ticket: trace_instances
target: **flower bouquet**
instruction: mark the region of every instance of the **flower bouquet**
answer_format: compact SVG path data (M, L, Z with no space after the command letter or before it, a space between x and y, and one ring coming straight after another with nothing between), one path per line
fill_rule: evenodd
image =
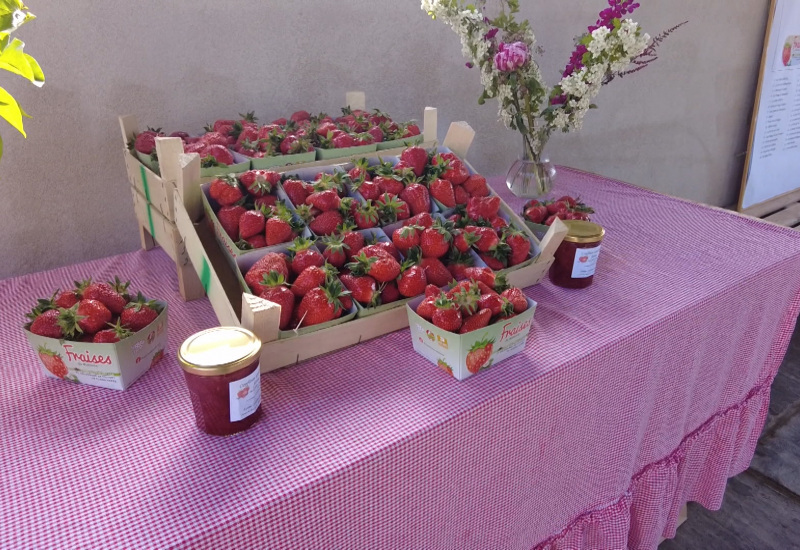
M528 20L518 21L514 18L519 10L519 0L500 0L501 13L492 19L486 16L485 0L467 4L459 0L421 0L422 8L433 18L448 24L461 38L463 53L468 59L467 67L479 69L484 90L479 99L480 105L490 98L498 99L500 120L509 128L519 131L523 138L523 156L508 170L507 183L512 192L520 196L537 197L549 192L555 171L546 159L542 159L542 152L551 134L556 131L568 132L581 129L583 118L588 110L596 107L592 102L603 86L616 78L637 72L656 59L656 46L685 22L652 38L634 21L626 17L640 5L632 0L608 0L609 7L601 11L595 24L576 40L575 48L559 82L550 89L546 83L532 54L541 53Z

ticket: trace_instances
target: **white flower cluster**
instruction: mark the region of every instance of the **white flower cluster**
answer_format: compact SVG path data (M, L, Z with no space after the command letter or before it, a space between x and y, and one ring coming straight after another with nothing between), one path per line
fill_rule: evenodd
M590 108L593 100L599 93L606 76L623 70L628 67L631 61L645 50L650 40L649 34L639 32L639 24L629 19L624 19L618 29L611 30L606 27L601 27L592 32L590 41L586 46L589 56L584 67L563 78L559 84L567 102L555 108L550 124L552 129L565 132L579 130L582 126L583 118Z

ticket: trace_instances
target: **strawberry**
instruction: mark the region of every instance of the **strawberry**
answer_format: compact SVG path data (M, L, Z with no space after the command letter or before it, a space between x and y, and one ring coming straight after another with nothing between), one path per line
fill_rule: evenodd
M512 305L515 314L519 314L525 311L528 306L527 301L525 296L519 288L513 287L503 291L500 297L506 298Z
M406 149L401 153L400 158L401 160L413 168L414 174L418 177L423 175L428 159L428 153L422 147L414 146Z
M346 252L348 261L354 256L358 254L364 246L364 236L360 233L353 231L353 226L347 225L342 227L342 236L344 244L347 248Z
M394 258L380 257L376 257L369 267L368 274L374 278L378 282L387 282L392 281L398 277L401 271L400 264Z
M463 184L463 189L472 197L486 197L490 195L490 192L487 183L486 178L478 174L471 174Z
M419 226L423 228L427 228L432 226L434 222L433 218L429 212L425 212L413 216L403 222L403 226L414 225Z
M498 254L492 253L486 252L488 253L479 253L479 256L484 263L490 268L495 271L499 271L505 269L508 265L506 256L502 253Z
M481 237L475 233L464 230L457 230L454 234L453 245L460 253L468 253L471 248Z
M531 248L531 243L524 233L518 229L509 227L504 230L503 239L510 248L511 252L508 261L509 266L514 266L527 260L529 256Z
M478 303L480 296L477 286L467 281L463 281L447 293L447 297L452 300L455 305L459 308L463 316L469 316L478 311Z
M255 235L249 238L244 241L250 249L256 249L263 248L267 246L265 235L259 234L260 235Z
M368 275L364 274L356 275L352 273L349 273L340 275L340 280L350 292L353 299L359 302L362 306L371 307L377 305L379 296L375 279Z
M339 149L344 148L354 147L356 145L356 141L354 137L350 134L342 133L342 134L335 136L331 141L333 148Z
M495 289L488 286L482 281L476 281L473 279L469 279L479 286L478 287L481 295L487 294L491 294L499 296L499 293ZM498 277L502 278L502 274Z
M459 185L464 183L469 177L469 172L461 160L452 153L442 153L433 156L431 160L431 165L442 167L441 178L449 181L454 185Z
M489 366L491 357L493 350L493 340L486 339L475 343L471 348L467 355L465 360L468 371L473 374L478 373L481 369Z
M369 200L377 200L381 193L381 188L379 184L373 181L365 180L356 186L354 186L354 190L358 191L364 199Z
M238 181L235 176L222 176L213 180L209 187L209 196L213 199L221 206L227 206L235 204L242 199L244 195L239 186Z
M379 210L372 200L367 200L356 212L354 216L354 221L359 229L365 229L377 227L379 223Z
M456 205L464 205L468 203L470 196L468 192L461 186L453 186L454 192L454 198Z
M307 139L293 135L289 135L281 141L279 147L282 155L288 155L297 154L313 150L313 147Z
M405 126L405 130L401 138L407 138L415 136L420 135L421 132L417 124L409 123Z
M379 255L390 256L399 262L401 260L401 256L396 246L390 241L378 241L364 248L364 251L369 258L374 255L372 251L376 252Z
M158 316L161 310L157 302L153 301L149 301L139 292L136 298L125 306L120 316L120 321L123 326L135 332L143 329L153 322Z
M239 238L244 240L261 233L265 231L265 225L266 221L263 213L259 210L249 210L244 212L239 219Z
M103 328L112 319L112 313L103 303L97 300L83 298L76 306L67 311L74 312L74 319L77 321L78 331L87 334L94 334ZM66 329L64 333L69 333Z
M437 221L432 227L424 229L420 238L420 244L422 252L422 256L426 258L439 258L447 254L452 236L445 226Z
M289 242L294 236L294 231L290 223L279 217L270 217L265 224L265 241L267 246L271 246L282 243Z
M490 288L495 288L496 277L494 273L491 269L482 267L467 268L466 273L469 279L473 279L484 283Z
M387 193L391 195L398 196L405 188L401 178L395 175L387 176L376 175L373 179L373 183L378 185L382 193Z
M229 237L234 241L238 240L239 234L239 225L240 219L246 211L243 206L235 205L230 206L224 206L217 212L217 216L221 225Z
M287 255L281 253L271 252L262 257L254 263L245 275L245 281L257 296L266 287L262 287L262 282L265 276L271 271L275 271L282 276L285 281L289 280L290 266Z
M80 299L78 293L74 290L69 290L65 291L57 292L57 295L54 300L54 304L59 308L67 309L71 307L77 303Z
M295 295L286 285L286 281L283 275L277 271L270 271L264 275L259 287L261 290L259 297L277 304L281 307L279 326L279 330L285 330L289 326L294 308L295 302Z
M456 251L456 252L449 255L447 263L447 268L456 280L460 280L469 279L465 270L473 265L473 257L468 253L461 253Z
M148 130L137 135L136 136L134 142L134 149L139 152L145 155L151 155L155 150L156 137L163 136L164 134L160 132L160 129L155 130L149 129Z
M336 318L342 314L343 308L340 297L343 291L341 283L336 280L326 283L324 286L315 288L308 292L302 299L296 310L296 316L301 320L299 321L302 326L311 326L327 322Z
M415 215L430 211L431 207L429 191L426 187L417 183L412 183L405 188L400 194L401 199L408 203L411 213Z
M133 334L128 328L122 326L119 318L115 324L109 323L111 328L98 331L92 338L92 343L115 343L128 337Z
M395 196L388 193L384 193L379 198L376 204L379 214L379 219L385 226L408 218L410 217L410 210L408 204Z
M332 235L336 230L338 226L342 224L344 220L341 214L338 210L332 210L323 212L317 216L309 223L309 227L315 234L325 236Z
M295 276L299 276L304 270L311 266L323 267L324 263L324 258L320 252L313 246L313 241L300 237L293 241L289 248L293 255L291 262L291 269Z
M524 218L533 223L538 224L542 224L548 216L547 209L545 205L538 204L526 208L523 214Z
M430 283L426 285L425 292L424 292L426 297L438 297L441 292L440 288Z
M399 228L392 234L392 241L398 250L404 254L407 254L408 250L416 246L420 246L420 239L421 227L412 225Z
M500 315L502 311L503 299L497 293L485 293L480 296L478 303L478 307L482 310L486 309L490 310L492 318L493 317Z
M323 256L328 263L337 268L342 268L347 260L347 254L349 247L344 241L343 235L332 235L322 239L321 241L324 245Z
M309 185L308 187L305 182L295 179L290 179L283 182L283 188L293 205L298 205L305 204L305 201L312 191Z
M340 205L340 198L336 191L331 189L329 190L314 192L306 198L305 203L318 209L323 212L337 210Z
M256 197L254 201L254 205L255 209L259 209L263 211L264 209L268 209L272 207L278 203L278 198L274 195L266 195L264 196Z
M328 272L325 268L312 265L307 268L301 273L297 277L291 287L291 291L295 296L300 297L304 296L309 291L314 288L321 286L325 282Z
M398 290L401 295L405 297L413 297L424 293L427 285L427 277L426 279L424 268L418 265L405 265L403 270L397 283Z
M52 374L58 378L64 379L68 374L68 370L60 354L47 348L46 346L40 346L37 351L37 353L45 368Z
M115 315L119 315L130 299L126 292L130 282L122 283L117 276L113 283L91 283L82 290L82 298L96 300L102 303Z
M508 222L504 218L497 216L489 220L492 227L498 232L509 226Z
M429 183L431 196L446 208L452 208L456 206L456 202L452 183L450 181L443 179L435 179Z
M65 335L61 327L59 310L53 309L42 312L37 312L29 328L30 332L37 335L51 338L62 339Z
M249 194L255 197L262 197L270 195L280 181L281 178L279 172L264 170L251 170L239 176L239 180Z
M217 145L224 147L226 147L228 143L228 139L225 134L218 132L208 132L202 136L201 135L200 141L208 146Z
M557 201L550 203L546 206L548 214L553 215L557 215L563 219L563 216L569 211L570 205L568 202L562 201Z
M390 281L379 286L379 298L380 304L388 304L400 300L402 297L398 289L397 281Z
M500 240L494 228L468 225L464 228L464 232L471 233L479 238L473 243L476 249L482 252L487 252L498 244Z
M556 219L563 219L557 214L553 215L550 215L545 221L545 225L550 226L554 223ZM565 216L564 214L564 218L565 220Z
M465 319L459 331L460 334L464 334L488 326L492 316L492 311L488 309L480 309L478 312Z
M290 116L290 120L297 122L310 119L311 115L306 111L301 110L294 113Z
M443 263L437 258L422 258L420 264L424 269L428 282L438 287L445 286L454 279Z
M431 322L434 312L436 311L435 301L441 293L441 291L433 296L427 296L417 307L416 313L421 317Z
M204 156L200 165L204 167L217 166L228 166L235 163L234 158L230 150L224 145L213 144L208 146L203 152Z
M457 332L460 328L462 324L462 316L460 310L452 300L443 295L434 302L436 309L432 316L432 323L440 329L451 332Z
M495 218L499 211L501 201L499 197L495 196L490 197L471 197L467 206L467 215L471 218L477 220L481 219L488 220Z

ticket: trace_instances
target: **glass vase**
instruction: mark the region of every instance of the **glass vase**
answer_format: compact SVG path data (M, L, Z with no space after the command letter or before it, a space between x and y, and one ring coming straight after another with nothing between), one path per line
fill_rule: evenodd
M506 181L507 186L514 195L523 198L539 198L550 193L556 173L556 169L548 159L533 151L526 139L523 139L523 155L513 163L507 174Z

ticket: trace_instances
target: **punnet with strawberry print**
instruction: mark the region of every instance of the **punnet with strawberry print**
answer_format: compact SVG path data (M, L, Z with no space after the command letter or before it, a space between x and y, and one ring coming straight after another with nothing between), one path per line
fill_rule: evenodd
M532 323L537 303L526 297L528 307L525 311L507 319L498 321L483 328L462 334L443 330L417 314L416 309L426 296L421 296L409 302L406 307L408 316L410 331L415 351L458 380L463 380L481 371L494 366L506 359L522 351L525 347Z
M167 344L167 303L159 301L153 302L160 311L155 319L142 328L114 342L104 343L87 342L42 336L35 334L28 328L24 329L28 341L40 360L41 372L46 376L82 384L120 390L125 390L163 357ZM120 330L125 330L123 326L119 324Z

